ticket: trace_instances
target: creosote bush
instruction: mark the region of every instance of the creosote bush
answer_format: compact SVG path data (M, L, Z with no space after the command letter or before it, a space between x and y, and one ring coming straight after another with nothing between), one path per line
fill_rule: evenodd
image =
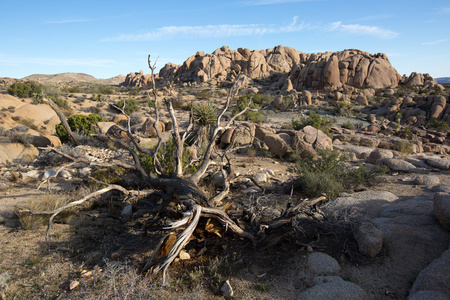
M125 101L125 105L124 112L128 115L139 110L138 102L136 99L132 98L127 98L129 99L123 100L121 100L117 101L116 106L120 108L121 109L123 109L124 104L124 100Z
M40 93L44 90L42 85L35 82L17 82L15 83L11 84L9 88L8 89L8 93L14 96L21 98L29 98L36 94Z
M353 106L351 104L344 101L339 101L338 103L337 101L335 108L333 109L333 113L337 116L346 117L350 117L354 116Z
M332 150L328 148L316 150L318 155L315 159L310 153L304 154L305 159L298 159L296 169L299 176L298 181L303 192L309 197L315 197L324 193L331 199L338 197L340 193L347 189L355 188L368 183L378 176L383 175L386 171L385 167L374 167L369 169L362 165L352 168L348 167L345 163L347 156L342 154L336 149Z
M96 123L106 121L97 114L93 113L88 116L82 115L74 115L67 120L68 124L72 131L76 132L77 131L81 133L86 136L88 136L95 133L93 126ZM55 126L56 132L62 143L69 142L69 137L67 132L61 123Z
M430 121L427 127L428 129L432 129L440 131L445 131L449 130L449 126L445 121L441 121L434 119Z

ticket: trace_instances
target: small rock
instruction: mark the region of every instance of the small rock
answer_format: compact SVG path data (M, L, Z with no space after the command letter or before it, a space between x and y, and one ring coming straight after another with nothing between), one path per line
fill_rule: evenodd
M377 256L381 252L383 243L384 234L377 226L370 222L364 222L356 228L353 234L358 244L359 251L366 256L373 258Z
M182 260L189 260L191 258L189 254L190 253L185 252L187 251L181 250L179 254L179 258Z
M58 175L63 178L67 179L71 179L72 178L72 174L67 170L62 170Z
M132 214L132 205L130 204L128 205L126 205L123 209L121 213L121 216L124 217L130 217Z
M304 291L300 294L298 299L307 300L314 300L318 299L325 300L364 300L368 298L367 293L360 287L354 283L345 281L341 278L337 276L319 276L314 279L315 286Z
M77 281L74 281L70 282L70 284L69 289L72 290L76 288L80 283Z
M263 173L265 174L257 174L254 176L254 180L259 183L266 183L267 181L267 174Z
M307 264L309 269L313 272L317 274L330 274L338 272L341 268L338 262L332 257L324 253L320 252L315 252L308 255Z
M233 297L234 293L229 281L228 279L223 285L221 288L222 293L227 297Z
M37 170L33 170L23 173L21 173L22 177L22 178L26 179L27 178L31 178L35 179L39 178L39 171Z
M48 179L48 178L56 175L56 171L53 169L47 169L43 174L42 179Z
M250 187L245 189L241 191L241 192L245 194L250 193L257 193L262 192L262 189L257 186L252 186Z
M88 177L92 172L92 169L88 167L85 167L81 169L78 172L78 176L82 178L84 177Z
M438 185L440 182L439 177L432 175L421 175L423 176L418 176L414 179L414 183L418 185L424 185L428 187L430 187Z

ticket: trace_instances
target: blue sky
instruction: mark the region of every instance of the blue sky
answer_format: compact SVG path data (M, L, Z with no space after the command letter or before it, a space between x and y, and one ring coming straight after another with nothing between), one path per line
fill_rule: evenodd
M450 0L413 1L395 0L366 1L362 0L253 0L218 1L138 1L52 0L48 1L3 1L0 22L0 77L20 78L33 74L53 74L65 72L78 72L90 74L98 78L107 78L141 70L148 74L147 55L151 54L153 58L159 57L157 71L167 62L180 64L198 50L210 53L224 45L232 48L267 49L278 45L289 46L306 53L344 50L354 48L373 53L384 52L401 75L413 72L428 73L434 77L450 76Z

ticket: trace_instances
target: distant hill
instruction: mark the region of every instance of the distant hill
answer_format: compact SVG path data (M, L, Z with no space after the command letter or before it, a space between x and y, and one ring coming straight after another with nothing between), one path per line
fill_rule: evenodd
M450 77L440 77L438 78L434 78L437 83L450 83Z
M121 75L114 77L106 79L98 79L90 75L82 73L73 73L69 72L67 73L62 73L50 75L40 74L35 74L22 78L22 80L29 80L36 81L44 83L51 83L55 84L59 83L78 82L87 82L105 84L111 84L116 85L124 82L126 75Z

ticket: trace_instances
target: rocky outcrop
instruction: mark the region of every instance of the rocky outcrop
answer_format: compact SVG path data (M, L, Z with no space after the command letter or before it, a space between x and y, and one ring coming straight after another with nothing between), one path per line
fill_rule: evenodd
M144 74L142 70L138 73L133 72L126 75L125 80L123 84L126 86L138 87L151 86L152 84L151 74ZM157 74L155 77L159 77Z
M283 73L287 74L276 84L286 85L283 89L287 91L293 89L300 91L311 88L316 89L332 89L347 85L361 88L370 87L375 88L396 87L402 78L392 66L385 54L379 53L374 55L358 50L353 49L336 52L314 53L304 53L290 47L278 46L272 49L260 50L239 49L232 50L224 46L210 54L205 54L201 51L190 57L181 65L167 64L161 69L159 76L165 80L172 80L176 82L206 82L215 83L226 80L233 80L240 72L252 78L265 78L276 73ZM128 77L127 83L133 80L138 74ZM146 78L141 73L139 78Z

